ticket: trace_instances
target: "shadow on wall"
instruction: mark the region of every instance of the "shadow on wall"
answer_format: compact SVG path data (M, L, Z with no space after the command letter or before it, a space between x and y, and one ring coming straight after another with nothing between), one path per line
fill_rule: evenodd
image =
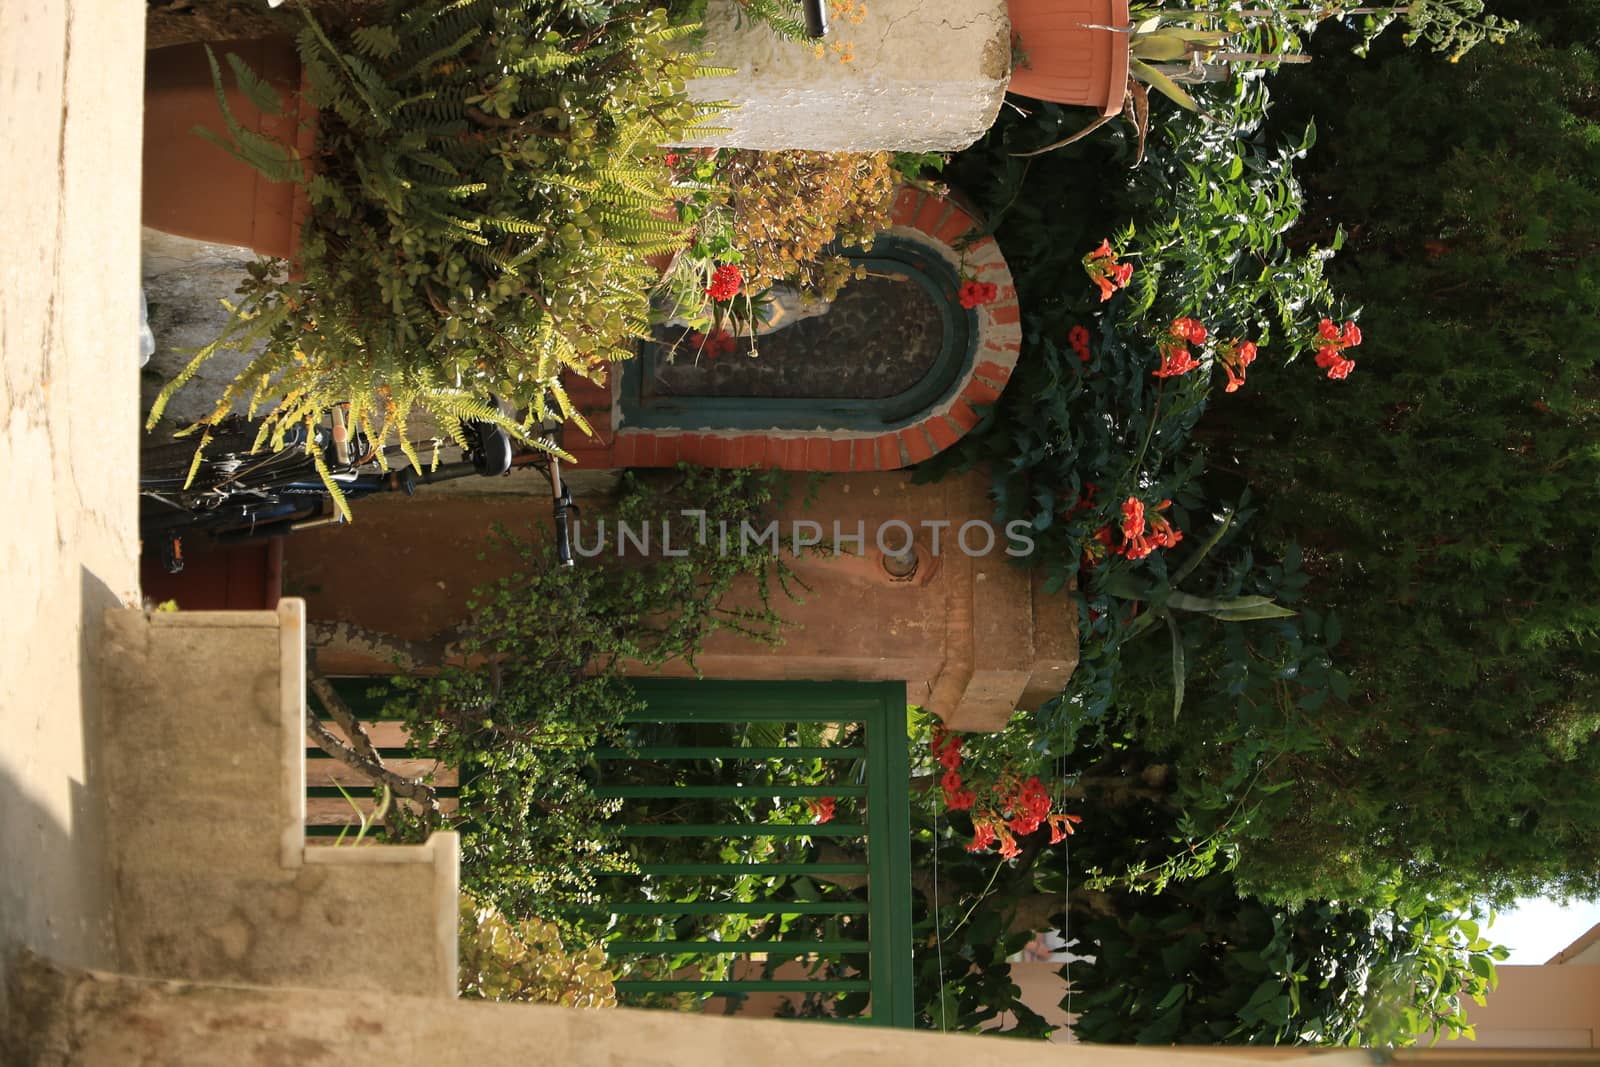
M12 967L22 949L30 949L56 962L87 967L106 967L115 962L108 877L104 859L103 803L99 790L99 723L102 712L98 652L104 612L121 604L110 588L87 568L80 568L80 629L77 679L60 679L62 686L77 685L79 722L62 724L43 720L38 709L19 708L21 721L38 727L13 733L4 742L8 750L0 761L0 1062L26 1062L21 1050L4 1043L21 1041L19 1019L11 1019L9 994ZM38 789L57 789L60 781L30 781L36 772L47 776L54 765L66 776L65 824L61 808L38 796ZM80 760L84 771L81 782L67 770ZM71 707L72 700L54 700L53 707ZM7 699L29 699L27 694L7 693ZM81 738L81 751L68 750Z

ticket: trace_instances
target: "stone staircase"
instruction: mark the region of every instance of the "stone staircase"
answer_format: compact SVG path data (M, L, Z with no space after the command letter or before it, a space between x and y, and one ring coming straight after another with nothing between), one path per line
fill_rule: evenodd
M108 613L102 666L106 708L99 747L105 765L106 825L119 969L133 975L194 981L454 997L456 992L458 841L453 833L436 834L422 846L305 847L305 614L303 601L285 598L276 611L158 613L119 609Z

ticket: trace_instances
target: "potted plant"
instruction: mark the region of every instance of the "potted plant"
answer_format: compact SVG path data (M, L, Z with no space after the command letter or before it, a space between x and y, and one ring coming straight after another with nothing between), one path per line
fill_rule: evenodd
M325 27L302 2L297 42L303 88L288 100L242 57L225 58L238 94L278 125L258 123L223 90L223 63L210 56L228 152L267 179L301 191L307 205L291 276L270 260L257 265L241 287L229 326L163 392L149 421L208 358L225 349L258 352L199 425L202 439L242 400L265 416L256 445L280 449L296 425L311 424L332 404L346 404L348 421L375 446L407 440L406 423L419 409L458 439L463 419L497 422L529 441L529 427L555 410L576 416L559 382L564 369L598 377L646 331L652 253L682 247L686 229L670 212L673 177L657 146L677 142L712 110L685 97L684 82L711 73L683 43L694 27L670 24L665 14L637 1L611 5L607 19L586 23L571 5L531 5L524 0L391 0L368 23ZM520 426L482 399L491 392L528 417ZM301 132L314 113L314 138Z
M1129 50L1126 29L1130 24L1128 0L1007 0L1016 51L1009 91L1041 100L1094 107L1106 116L1122 111L1129 74Z
M246 80L225 89L220 110L213 69L205 47L195 42L154 49L146 54L143 134L142 223L153 228L197 240L248 247L264 255L290 258L306 211L302 187L293 182L271 179L235 153L227 133L229 120L254 137L276 140L309 152L312 129L299 115L300 62L291 36L275 38L222 42L216 49L235 58L245 78L258 71L261 84Z

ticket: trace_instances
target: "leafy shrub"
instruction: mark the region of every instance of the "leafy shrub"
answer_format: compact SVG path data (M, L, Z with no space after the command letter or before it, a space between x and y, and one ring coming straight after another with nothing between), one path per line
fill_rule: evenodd
M467 604L471 625L451 661L430 675L398 678L384 717L406 721L414 755L461 768L462 883L475 895L513 917L547 914L553 904L592 901L596 871L628 866L615 836L618 802L597 798L591 788L593 748L625 743L619 727L624 714L641 706L620 672L621 660L648 667L677 657L690 663L710 633L727 630L774 642L782 621L766 600L772 577L783 583L787 572L772 551L760 546L744 554L720 554L714 535L699 541L699 522L681 508L702 508L713 531L719 521L761 527L779 482L768 472L687 468L650 475L625 474L613 518L633 525L671 523L671 543L686 547L687 555L661 555L613 566L558 567L549 547L500 536L516 560L516 571L474 591ZM754 582L763 606L750 609L725 607L722 602L735 582ZM410 832L420 838L432 827L417 825Z
M315 157L300 161L292 148L229 123L233 150L272 179L304 184L311 208L292 280L264 265L252 271L228 329L166 388L150 419L215 351L265 345L203 423L215 425L241 397L269 409L260 442L281 449L286 430L315 418L330 403L349 401L351 421L377 445L407 438L406 422L421 407L457 437L463 418L505 421L478 398L491 391L541 417L551 403L572 414L558 380L563 369L598 377L646 331L647 291L656 277L645 256L680 245L685 228L669 218L671 174L655 148L679 138L707 112L683 96L684 80L707 71L679 43L691 31L635 4L614 5L594 27L567 17L587 6L528 0L389 2L381 17L366 25L325 29L305 10L298 45L318 126ZM241 86L267 111L279 110L276 95L240 63L230 60Z
M577 954L569 954L564 947L559 926L532 918L512 924L496 909L464 893L460 897L459 960L459 991L463 997L493 1000L550 1003L566 1007L595 1008L616 1006L616 995L604 948L593 944Z
M1164 1044L1230 1044L1409 1045L1429 1035L1471 1034L1461 1009L1465 999L1481 1000L1495 981L1494 961L1508 954L1482 937L1471 909L1448 901L1386 897L1361 905L1315 899L1291 909L1250 895L1224 865L1195 878L1158 882L1137 873L1107 878L1092 875L1129 864L1154 872L1186 834L1181 769L1128 736L1115 736L1075 753L1081 788L1091 804L1093 832L1074 838L1071 935L1077 959L1062 970L1073 980L1077 1037L1096 1042Z
M1593 391L1593 256L1593 60L1584 51L1540 49L1524 41L1464 57L1405 55L1348 71L1371 89L1328 101L1328 53L1303 78L1304 106L1279 122L1296 139L1313 109L1322 119L1321 151L1299 143L1287 154L1181 118L1162 127L1145 166L1098 203L1045 205L1016 197L1019 176L1059 187L1093 187L1097 150L1079 146L1032 163L971 154L956 160L957 173L995 175L994 203L1016 202L1000 226L1024 307L1025 357L998 409L945 462L990 462L1001 517L1032 520L1055 585L1082 584L1083 659L1067 693L1034 724L1042 741L1126 730L1180 770L1179 845L1161 856L1124 857L1122 872L1169 886L1233 864L1236 889L1277 903L1336 899L1373 910L1476 895L1496 899L1543 890L1594 893L1596 792L1592 773L1595 608L1578 591L1592 586ZM1158 380L1160 331L1171 315L1197 317L1217 336L1257 339L1263 355L1238 393L1217 397L1198 369ZM1327 382L1312 367L1273 356L1318 341L1308 309L1332 309L1326 272L1368 307L1366 355L1349 381ZM1116 238L1134 276L1103 305L1059 295L1059 281L1100 235L1099 212L1132 221ZM1129 559L1122 507L1162 501L1185 543ZM1300 150L1329 161L1312 172L1314 218L1294 229L1308 201L1288 168ZM1050 109L996 132L1030 146L1052 137ZM1268 600L1299 612L1294 618L1235 622L1241 597L1261 611ZM1316 244L1339 245L1338 219L1359 219L1346 253L1331 269ZM1263 90L1246 86L1229 115L1259 118Z
M774 152L736 152L718 162L718 178L728 187L732 245L741 253L746 276L757 289L781 280L795 281L826 299L832 299L849 274L843 257L825 254L830 245L870 247L872 237L890 226L889 209L894 194L895 174L889 153L830 153L794 150Z
M753 299L775 283L789 282L822 299L831 300L852 273L847 260L835 252L838 247L870 247L873 237L890 226L889 210L895 189L894 157L888 153L829 153L798 150L772 151L725 151L670 156L702 187L679 210L696 228L694 240L676 262L665 284L673 293L674 313L692 316L704 302L718 264L737 264L741 275L739 296L712 310L719 328L728 316L745 329L758 313Z

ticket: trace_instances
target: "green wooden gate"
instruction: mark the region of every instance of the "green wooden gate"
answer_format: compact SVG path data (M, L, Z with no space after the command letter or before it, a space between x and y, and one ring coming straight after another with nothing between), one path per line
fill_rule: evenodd
M914 1017L908 771L905 694L903 683L767 682L640 680L635 686L647 706L628 723L634 744L596 752L601 771L597 792L626 804L623 837L637 840L638 872L611 879L607 909L624 925L651 927L649 936L618 937L607 944L613 958L674 960L665 974L618 981L619 995L682 994L747 996L761 993L812 994L831 1000L830 1012L875 1025L911 1027ZM694 933L705 925L765 916L747 936L716 940ZM824 804L827 797L836 805L829 821L796 821L794 801ZM746 961L737 977L703 978L704 961L731 962L729 956ZM773 977L779 960L803 962L806 976ZM835 851L857 850L850 859L821 861L816 854L829 846ZM766 880L760 897L749 899L749 877ZM743 900L730 888L742 877L747 888ZM748 973L764 958L761 977ZM680 821L688 808L697 821Z

